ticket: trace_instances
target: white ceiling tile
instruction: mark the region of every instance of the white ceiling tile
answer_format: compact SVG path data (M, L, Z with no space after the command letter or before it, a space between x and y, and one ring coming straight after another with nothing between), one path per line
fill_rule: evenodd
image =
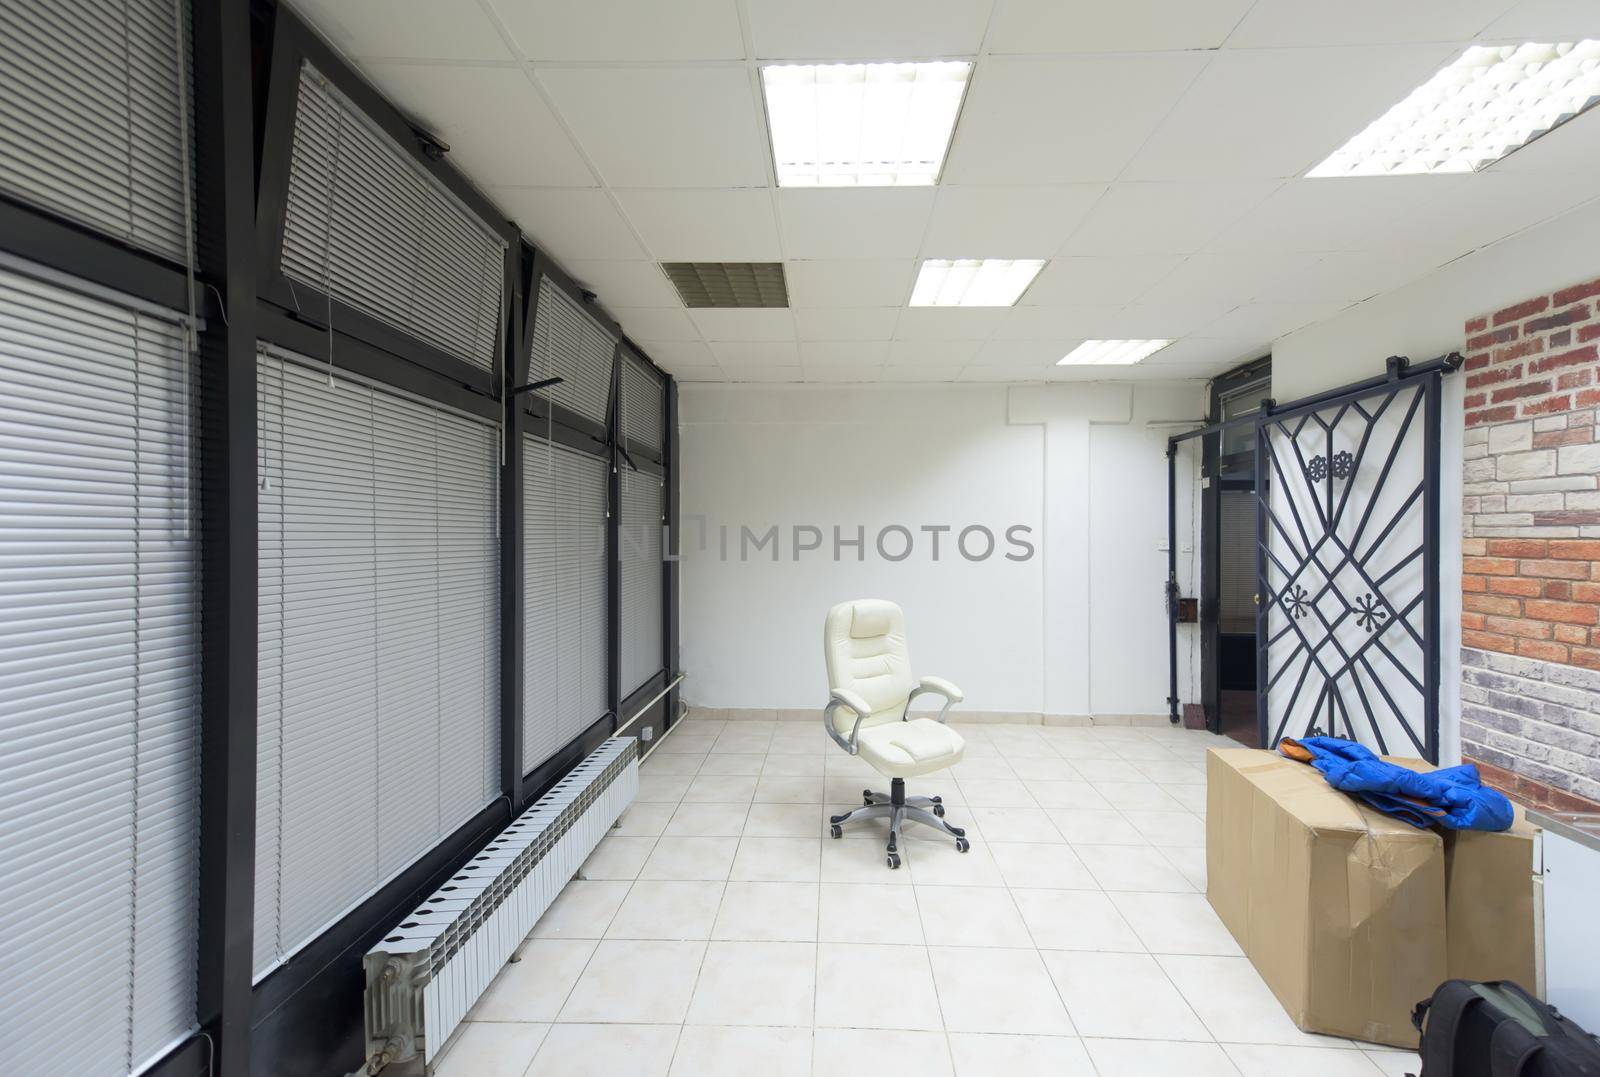
M956 381L964 367L958 366L886 366L878 374L879 381L902 383L944 383Z
M1165 297L1158 300L1141 300L1123 309L1110 322L1110 330L1102 339L1179 339L1215 321L1230 311L1237 303L1217 298L1190 299Z
M1432 175L1290 180L1217 236L1206 249L1225 252L1317 251L1361 250L1415 205L1435 195L1439 189Z
M883 367L868 365L844 365L816 364L805 362L802 366L805 380L809 383L846 383L873 382L879 380Z
M1488 26L1483 36L1491 40L1540 41L1574 41L1600 37L1600 11L1592 0L1524 0Z
M798 345L792 341L713 341L710 346L719 364L729 372L754 366L796 366L799 362Z
M982 340L990 336L1003 322L1009 308L916 307L903 309L894 334L894 340L907 341Z
M1447 44L1265 50L1226 50L1213 54L1208 66L1133 159L1123 177L1129 179L1203 179L1296 176L1328 155L1427 79L1459 50Z
M674 377L681 383L725 383L731 379L718 366L689 368L680 373L674 373Z
M935 190L906 188L836 189L782 190L778 192L780 221L786 258L795 259L820 259L851 258L874 259L913 258L917 255L933 203Z
M1141 308L1172 306L1212 304L1222 307L1219 314L1256 298L1264 289L1292 274L1304 271L1318 262L1322 256L1314 253L1220 254L1205 253L1191 256L1143 295L1134 306ZM1155 334L1159 337L1183 334Z
M838 366L851 365L865 366L883 365L887 360L890 345L887 341L830 341L826 342L801 342L800 347L800 359L808 369L814 364Z
M1045 367L1031 368L1025 374L1013 368L1002 366L987 366L975 364L964 368L956 380L960 382L1001 383L1021 384L1047 380L1048 374Z
M996 340L1025 340L1077 338L1085 339L1106 338L1118 312L1122 309L1120 305L1098 306L1026 307L1021 306L1010 309L992 338Z
M638 341L653 342L694 342L702 339L699 332L683 309L643 308L611 308L611 312L630 337Z
M600 302L608 307L657 307L678 308L681 302L675 290L655 261L572 261L564 264L564 268L584 287L596 294Z
M901 310L897 308L798 308L794 312L800 339L815 341L888 341L892 336Z
M747 188L726 190L618 189L615 197L654 258L660 261L695 261L718 262L778 261L782 256L771 196L767 189Z
M707 341L794 341L796 337L794 318L791 310L779 308L756 309L698 308L689 311L689 315Z
M480 186L510 185L587 187L597 185L595 177L522 69L509 67L479 67L371 61L362 68L390 100L417 123L451 147L447 159ZM509 130L516 130L518 137L506 138Z
M1117 56L1076 56L1069 59L987 59L977 67L942 179L948 183L1024 184L1107 181L1116 177L1205 64L1205 53L1167 53Z
M883 307L903 305L909 297L918 263L910 259L879 260L827 259L790 261L785 264L786 281L791 306L798 308L839 307Z
M1084 341L1082 337L1051 340L990 340L983 345L974 359L974 363L988 366L999 365L1042 367L1055 363Z
M469 61L508 61L514 58L491 20L476 3L462 0L295 0L292 6L345 55L357 58L414 59Z
M1179 254L1147 255L1084 257L1057 257L1048 263L1019 302L1019 306L1119 306L1130 302L1183 261Z
M910 59L968 56L979 51L992 0L872 0L871 4L852 0L746 0L755 53L759 59Z
M1215 338L1192 336L1178 340L1137 365L1152 368L1194 366L1200 364L1221 364L1224 370L1267 354L1270 349L1270 337L1246 338Z
M570 61L655 61L744 59L744 51L735 0L581 0L489 0L524 54L530 59Z
M982 345L980 340L925 340L921 341L895 341L891 343L888 359L890 367L901 365L952 368L959 368L972 360Z
M1450 260L1455 255L1441 250L1426 251L1418 248L1409 248L1403 251L1377 252L1338 252L1328 255L1305 269L1269 283L1258 292L1256 298L1269 302L1310 302L1340 300L1357 301L1389 291L1415 279Z
M620 187L735 187L767 184L766 150L758 123L749 74L742 66L652 67L540 67L535 70L555 105L608 185Z
M1255 0L1120 0L1114 3L1067 3L1060 0L1008 0L997 14L987 42L991 53L1072 53L1110 51L1122 52L1218 48Z
M651 341L640 342L640 346L654 363L670 371L715 365L715 359L708 346L701 341Z
M943 186L939 190L922 249L924 258L1049 258L1081 222L1106 189L1103 185L1076 184L1044 187L977 187Z
M606 259L638 260L647 255L606 193L598 190L538 188L496 187L489 190L489 194L538 246L548 251L561 262Z
M1499 171L1494 169L1470 175L1430 177L1451 182L1440 184L1437 195L1417 205L1372 241L1373 250L1448 249L1458 255L1516 233L1595 198L1598 192L1591 172L1568 173Z
M1119 183L1112 186L1062 248L1062 253L1072 255L1182 254L1199 250L1279 187L1280 180L1236 180L1168 183Z
M1343 0L1336 4L1309 4L1302 0L1257 0L1226 41L1228 48L1324 46L1469 40L1510 7L1515 0L1406 0L1401 4L1390 0Z
M742 366L725 371L725 380L729 382L800 383L804 381L803 372L799 365L752 365Z
M1216 321L1204 327L1202 332L1227 337L1260 337L1275 339L1302 327L1327 318L1346 308L1349 304L1344 301L1305 303L1249 303L1239 306Z

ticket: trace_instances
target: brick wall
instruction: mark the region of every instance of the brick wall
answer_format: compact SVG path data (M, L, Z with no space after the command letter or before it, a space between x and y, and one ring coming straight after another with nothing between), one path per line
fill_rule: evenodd
M1600 406L1600 285L1599 279L1514 304L1466 324L1462 619L1464 672L1462 722L1463 755L1481 764L1492 781L1524 801L1572 810L1600 810L1600 442L1595 439Z

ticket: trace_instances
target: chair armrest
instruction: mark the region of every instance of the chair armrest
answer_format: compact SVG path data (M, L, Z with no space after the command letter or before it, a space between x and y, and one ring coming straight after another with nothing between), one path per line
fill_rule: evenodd
M944 723L951 705L964 700L964 695L958 687L943 678L928 676L923 676L908 698L902 720L909 719L911 702L919 695L928 692L936 693L945 697L945 703L937 715L937 721Z
M830 694L830 699L823 713L825 728L830 737L851 755L857 754L857 736L861 722L871 711L870 704L857 693L846 689L833 689ZM833 721L834 712L842 707L851 711L856 715L848 741L838 732Z

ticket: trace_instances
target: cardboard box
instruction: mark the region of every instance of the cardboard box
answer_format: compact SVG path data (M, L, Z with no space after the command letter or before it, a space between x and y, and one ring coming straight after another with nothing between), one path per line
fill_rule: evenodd
M1532 993L1537 990L1533 876L1536 838L1539 828L1527 821L1525 809L1515 805L1516 819L1509 831L1443 831L1446 879L1447 972L1449 977L1488 981L1509 978ZM1384 757L1389 761L1420 772L1434 769L1431 764L1416 758Z
M1447 974L1444 841L1439 834L1397 821L1329 787L1317 770L1263 750L1212 750L1208 752L1207 861L1209 902L1300 1029L1410 1048L1418 1044L1409 1016L1414 1003L1429 996ZM1474 850L1464 866L1481 862Z

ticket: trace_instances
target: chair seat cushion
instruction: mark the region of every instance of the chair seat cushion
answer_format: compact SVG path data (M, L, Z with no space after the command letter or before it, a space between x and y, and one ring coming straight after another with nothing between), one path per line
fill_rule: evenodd
M883 775L893 778L913 777L951 766L962 758L964 751L964 738L947 726L933 719L917 719L906 721L891 721L860 729L858 737L859 755Z

